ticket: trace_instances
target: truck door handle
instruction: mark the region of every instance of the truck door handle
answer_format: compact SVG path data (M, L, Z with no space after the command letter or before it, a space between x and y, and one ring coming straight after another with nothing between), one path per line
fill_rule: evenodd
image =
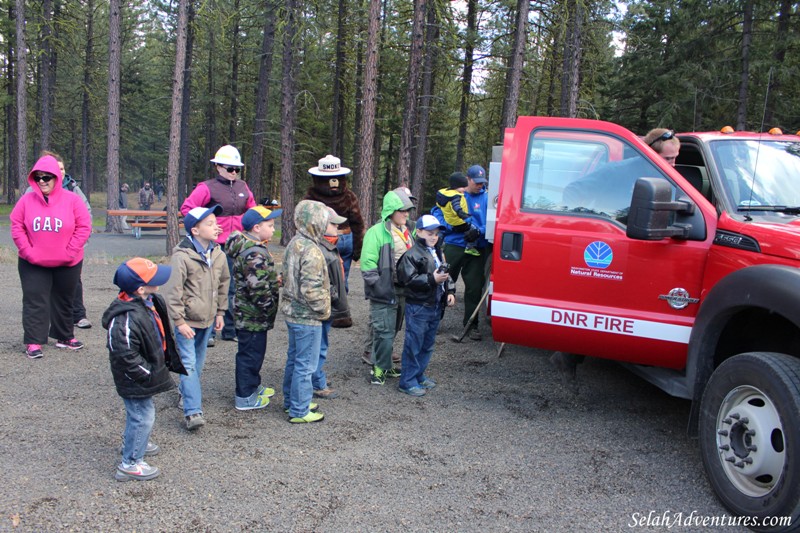
M521 233L504 232L502 236L501 245L501 258L505 260L516 261L521 261L523 237Z

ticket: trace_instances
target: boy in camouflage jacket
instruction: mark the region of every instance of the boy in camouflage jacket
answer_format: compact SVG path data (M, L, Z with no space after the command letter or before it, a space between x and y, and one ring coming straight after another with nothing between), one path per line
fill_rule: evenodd
M286 248L283 265L283 296L280 308L285 317L288 331L288 350L283 385L284 407L289 414L289 422L296 423L318 422L325 417L322 413L315 412L311 400L313 392L311 376L317 367L321 344L322 322L330 317L331 309L330 283L325 258L319 247L324 238L329 216L327 207L319 202L303 199L295 208L294 221L297 232Z
M235 367L236 386L235 407L239 410L261 409L269 405L269 398L275 393L274 389L262 386L260 373L266 352L267 332L273 328L279 300L279 278L267 245L275 230L275 218L281 215L282 209L272 211L261 205L247 210L242 217L243 232L233 232L227 240L225 250L233 265L232 278L235 288L233 313L238 342Z

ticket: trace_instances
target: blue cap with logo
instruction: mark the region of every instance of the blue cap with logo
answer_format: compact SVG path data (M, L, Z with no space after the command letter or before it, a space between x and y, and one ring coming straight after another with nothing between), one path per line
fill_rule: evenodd
M190 210L184 217L184 224L187 234L191 234L191 229L202 220L211 214L218 216L222 214L222 206L218 204L216 204L206 207L196 207Z
M478 165L472 165L467 171L467 177L471 179L476 183L481 184L487 183L486 174L485 170L482 166Z

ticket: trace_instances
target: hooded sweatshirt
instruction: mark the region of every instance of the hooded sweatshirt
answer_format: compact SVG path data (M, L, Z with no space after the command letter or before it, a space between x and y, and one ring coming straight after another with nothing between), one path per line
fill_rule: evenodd
M400 191L394 190L389 192L384 196L381 214L382 221L372 226L366 233L362 249L361 262L361 267L366 298L379 303L394 304L398 302L395 284L395 276L397 258L407 250L401 250L400 254L395 253L394 239L392 235L394 229L390 218L395 211L410 209L414 207L409 197ZM409 220L407 227L409 234L413 233L413 224Z
M10 215L12 238L19 251L19 257L35 265L48 268L74 266L83 260L83 248L91 233L91 217L87 208L79 196L62 188L62 176L56 159L51 156L44 156L37 161L28 175L28 181L32 189L30 193L21 196ZM52 192L46 198L33 178L36 171L46 172L55 175Z
M295 208L294 220L297 232L286 247L283 264L283 296L281 300L280 308L287 322L304 325L318 325L329 318L331 313L330 281L328 275L325 257L319 247L323 240L329 216L328 208L318 201L302 200Z

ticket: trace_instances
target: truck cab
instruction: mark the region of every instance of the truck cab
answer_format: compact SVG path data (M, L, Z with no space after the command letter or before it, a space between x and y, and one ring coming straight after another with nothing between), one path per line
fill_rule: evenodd
M493 238L491 313L494 340L619 361L670 394L692 400L690 434L698 435L708 478L723 503L739 515L756 517L800 515L800 371L800 156L800 137L793 135L717 132L678 134L682 146L674 168L635 135L619 125L593 120L520 116L515 128L506 130L501 163L490 165L489 233Z

